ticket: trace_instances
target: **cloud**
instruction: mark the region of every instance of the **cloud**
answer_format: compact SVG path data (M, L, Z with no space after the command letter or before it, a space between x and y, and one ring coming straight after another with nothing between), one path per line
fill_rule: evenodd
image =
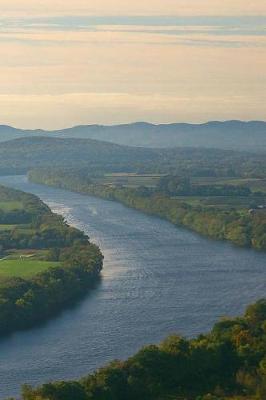
M265 30L266 24L266 16L244 16L240 15L236 16L165 16L155 16L151 15L143 16L74 16L26 17L17 18L11 17L0 17L0 27L3 31L4 29L35 28L49 28L61 30L75 30L84 29L89 30L96 26L141 26L150 27L162 26L166 27L169 26L186 27L193 26L206 27L211 26L233 28L237 27L244 29L255 29Z
M141 42L152 45L160 44L164 41L166 45L175 43L199 46L209 45L218 46L237 46L252 47L265 46L266 28L266 17L177 17L80 17L22 18L18 20L10 18L0 18L0 42L25 42L32 46L45 45L55 46L59 43L65 46L75 45L84 42L112 43L123 43ZM165 39L159 36L166 36Z
M1 14L6 15L20 16L39 15L82 15L86 14L91 15L149 15L152 13L154 15L262 15L266 15L266 5L264 1L259 0L247 1L243 4L243 0L162 0L150 0L146 1L140 0L129 1L121 0L75 0L37 0L0 0Z
M56 96L20 95L6 96L0 94L0 107L2 115L5 114L5 123L14 124L14 107L17 108L17 116L20 127L29 128L36 128L41 126L47 129L61 128L79 124L96 123L115 124L143 120L150 121L155 123L179 121L204 122L208 120L227 119L237 118L247 120L255 118L261 120L264 111L262 106L266 99L265 95L260 97L260 105L255 97L250 99L254 100L250 108L249 101L245 96L224 97L220 95L212 96L199 95L193 96L163 95L159 94L152 97L152 101L150 95L141 95L122 93L86 93L77 93ZM38 121L36 121L35 115L38 115ZM248 106L248 112L245 111Z
M254 1L243 6L243 1L161 0L137 1L72 1L0 0L2 14L0 24L0 122L27 127L59 127L83 123L113 123L146 120L154 122L168 122L177 120L200 121L211 119L265 119L266 65L266 11L261 1Z

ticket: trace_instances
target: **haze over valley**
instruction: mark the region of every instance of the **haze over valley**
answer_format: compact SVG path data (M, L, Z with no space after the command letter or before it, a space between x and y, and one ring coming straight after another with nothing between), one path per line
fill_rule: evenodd
M92 139L110 142L123 145L165 148L170 147L189 147L218 148L230 150L240 150L260 152L266 152L266 122L260 121L242 122L244 121L226 121L224 122L210 122L203 124L198 124L180 123L155 125L142 122L123 125L108 126L98 125L85 125L61 130L47 131L41 129L37 130L26 130L13 128L9 126L0 126L0 141L6 141L23 137L48 137L86 139Z

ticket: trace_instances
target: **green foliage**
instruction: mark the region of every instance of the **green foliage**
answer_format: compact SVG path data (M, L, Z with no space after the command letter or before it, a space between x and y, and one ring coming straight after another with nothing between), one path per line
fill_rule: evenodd
M143 187L133 188L118 186L102 185L102 184L87 182L86 173L74 170L73 171L53 170L34 170L29 173L30 179L38 183L42 183L100 197L111 200L116 200L128 206L166 219L174 224L184 226L208 237L221 240L228 240L239 246L252 247L261 250L266 250L266 212L255 212L251 215L248 210L237 203L239 196L245 192L249 203L251 198L249 189L244 188L241 186L235 187L221 186L219 190L223 191L226 196L229 192L234 194L234 198L236 202L236 207L218 207L207 205L203 203L194 203L187 200L182 197L171 197L169 192L177 194L177 191L181 190L183 195L185 190L189 190L190 184L188 179L181 179L177 177L165 177L161 179L159 187L161 191L148 189Z
M38 388L34 389L27 386L23 388L23 400L137 400L171 400L265 400L266 354L266 300L262 300L248 308L244 317L219 322L209 334L200 336L195 339L188 340L179 336L171 336L158 346L152 345L144 347L134 356L123 362L116 361L77 382L58 382L46 384ZM249 351L244 350L248 345Z
M70 168L89 169L91 173L106 172L137 172L149 174L162 174L182 176L221 177L265 177L266 167L265 154L257 154L215 149L193 148L147 148L123 146L116 144L87 139L67 139L47 137L29 137L1 143L0 154L0 175L17 174L22 174L33 168Z
M251 195L251 191L248 187L239 185L231 185L225 184L213 185L215 184L210 185L206 184L202 185L193 185L188 177L183 177L168 175L160 178L158 185L158 191L166 195L173 196L207 196L205 197L214 196L247 196Z
M30 327L50 317L86 293L98 278L101 270L103 257L98 247L90 243L87 236L78 230L67 225L61 217L52 213L50 209L35 196L10 189L0 187L0 200L14 200L23 202L23 215L20 210L12 210L12 214L8 208L0 214L0 220L10 223L16 223L12 229L0 229L1 256L0 265L0 335L7 334L16 330Z
M5 277L13 277L13 276L25 278L30 277L48 269L52 267L59 265L57 262L41 261L36 260L34 261L22 259L15 260L0 260L0 278Z

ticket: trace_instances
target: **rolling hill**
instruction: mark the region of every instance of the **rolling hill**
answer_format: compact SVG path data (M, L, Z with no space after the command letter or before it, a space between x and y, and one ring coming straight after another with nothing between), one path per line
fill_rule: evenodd
M88 167L94 170L104 169L117 170L122 170L129 165L140 163L147 163L156 161L158 151L150 149L124 146L90 139L78 139L68 138L70 139L47 137L24 137L1 143L0 148L0 174L26 173L30 168L41 167L74 167L79 168Z
M23 174L34 168L72 168L85 169L89 172L133 172L198 176L265 176L266 162L266 154L240 152L229 150L185 147L179 148L161 148L133 147L90 139L58 138L40 136L42 137L24 137L0 143L0 175L17 174Z
M54 137L61 138L92 139L104 141L130 146L155 147L161 148L174 147L195 147L212 148L261 152L266 152L266 122L260 121L252 121L248 122L236 121L227 121L223 122L210 122L203 124L192 124L180 123L155 125L142 122L130 124L112 126L90 125L78 126L71 128L53 131L35 130L23 130L10 127L5 125L0 126L0 142L23 137L36 136Z

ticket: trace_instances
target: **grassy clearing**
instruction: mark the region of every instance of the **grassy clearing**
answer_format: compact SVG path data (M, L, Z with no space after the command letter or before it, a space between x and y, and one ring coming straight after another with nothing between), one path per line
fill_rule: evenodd
M29 278L52 267L55 267L59 265L59 262L41 261L36 260L18 259L13 260L7 259L2 259L0 262L0 278L7 278L14 277Z
M15 229L18 234L25 235L30 235L34 234L35 230L29 225L25 224L0 224L0 231L12 231Z
M35 229L28 227L19 227L18 225L17 229L17 233L20 235L24 235L31 236L35 233Z
M266 196L256 196L255 193L252 197L248 196L244 197L240 196L179 196L175 198L191 205L191 206L212 207L216 209L227 210L233 209L246 210L254 207L254 204L259 205L266 204ZM153 188L157 186L162 175L158 174L146 174L124 173L115 173L111 174L106 174L102 177L94 179L94 182L101 185L108 186L117 186L121 185L128 188L136 188L142 186ZM201 186L208 185L219 186L223 185L246 186L248 187L254 192L260 191L266 193L266 180L254 178L218 177L195 177L190 179L193 186Z
M140 186L144 186L152 188L156 186L161 176L161 175L150 174L146 174L142 175L131 173L117 173L113 174L107 174L103 177L97 179L95 182L96 183L103 185L116 185L114 186L121 185L128 187L135 188Z
M264 179L252 178L247 178L225 177L220 178L214 177L200 177L198 178L192 178L191 180L192 184L197 186L206 185L227 185L242 186L246 186L250 188L250 190L254 192L259 191L266 193L266 180Z
M253 203L260 204L266 204L266 198L262 197L245 197L237 196L239 197L231 196L212 196L208 197L204 196L178 196L173 198L177 200L182 201L192 206L211 207L222 209L249 209L253 207L252 205Z
M140 186L144 186L152 188L156 187L162 175L158 174L146 174L124 173L115 173L111 174L106 174L102 177L94 179L94 183L108 186L111 185L117 186L118 185L123 185L124 187L135 188ZM191 179L191 183L196 186L213 185L224 185L245 186L249 187L252 192L260 191L266 193L266 179L250 178L222 177L195 177Z
M3 224L1 224L0 227L0 231L11 231L17 227L17 225Z
M17 249L12 249L6 253L5 259L12 260L17 260L26 259L43 261L47 261L47 258L49 254L49 250L25 249L21 249L15 250Z
M22 202L18 201L0 201L0 209L4 211L11 211L21 209L23 208L23 206Z

